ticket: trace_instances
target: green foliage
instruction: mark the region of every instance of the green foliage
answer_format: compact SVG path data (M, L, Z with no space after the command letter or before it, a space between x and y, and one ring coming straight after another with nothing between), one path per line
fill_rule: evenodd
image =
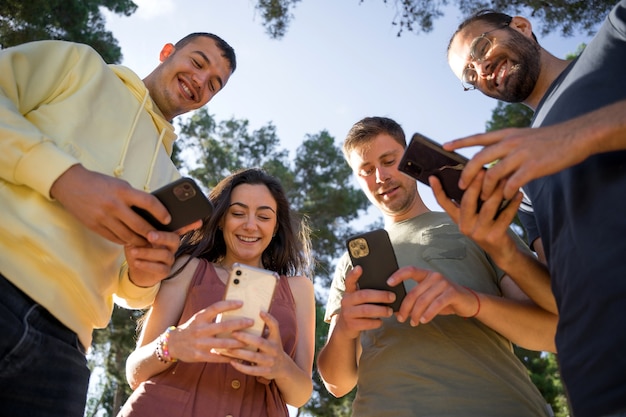
M530 126L533 115L533 110L521 103L507 103L500 101L498 101L495 109L493 110L491 119L486 124L486 131L493 131L511 127L521 128Z
M515 1L503 0L381 0L386 4L392 4L396 12L392 24L398 27L398 37L405 31L417 33L423 32L427 33L433 30L435 20L443 16L445 12L455 8L465 15L469 15L477 10L489 8L513 15L529 16L541 22L540 33L545 35L559 30L564 37L579 32L593 33L597 24L603 20L615 3L615 0L568 1L520 0ZM256 9L260 12L262 23L271 38L280 39L285 35L289 24L294 17L292 11L301 0L257 0ZM359 0L360 5L366 0Z
M300 0L259 0L255 8L260 13L263 24L266 29L266 33L273 39L281 39L285 34L290 23L293 18L291 11Z
M542 395L551 406L556 417L567 417L570 415L566 397L558 368L557 360L555 354L544 352L531 351L515 346L515 354L524 364L528 370L531 379Z
M318 417L347 417L351 415L351 406L356 392L356 388L350 393L340 398L337 398L328 393L317 370L317 354L326 342L329 326L329 324L323 321L325 311L325 307L319 304L316 308L316 356L314 364L314 372L313 377L314 391L312 397L309 401L302 409L305 413Z
M105 30L105 21L99 7L104 7L117 14L128 16L135 12L137 7L131 0L3 0L0 4L0 48L5 48L30 41L51 39L72 41L90 45L100 53L105 61L109 63L119 63L122 59L121 50L111 32Z
M94 331L92 347L88 357L88 364L93 373L91 379L96 381L95 386L88 398L85 414L88 417L105 414L111 416L116 414L132 392L126 380L125 371L125 365L126 359L135 347L137 321L143 316L144 312L140 310L127 310L116 306L109 324L106 328Z

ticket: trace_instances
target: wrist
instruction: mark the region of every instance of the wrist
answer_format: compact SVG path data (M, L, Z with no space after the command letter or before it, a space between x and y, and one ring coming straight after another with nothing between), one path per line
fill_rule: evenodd
M160 335L157 341L155 351L156 356L159 361L168 364L173 363L178 361L178 359L171 355L170 348L170 339L172 332L176 330L176 326L169 326L167 330Z
M470 316L466 316L464 317L465 319L474 318L480 313L481 307L480 297L479 296L475 291L468 287L464 286L464 288L470 292L475 298L477 302L477 309L476 309L474 314Z

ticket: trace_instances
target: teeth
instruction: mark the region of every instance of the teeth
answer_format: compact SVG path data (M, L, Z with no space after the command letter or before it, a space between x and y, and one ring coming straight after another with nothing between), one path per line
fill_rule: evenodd
M496 82L498 85L502 83L501 82L503 78L505 71L505 66L503 65L497 76L496 81Z
M185 84L181 84L182 87L185 92L190 96L192 96L192 92L191 91Z
M247 242L253 242L258 240L258 238L250 237L238 236L239 239L244 241Z

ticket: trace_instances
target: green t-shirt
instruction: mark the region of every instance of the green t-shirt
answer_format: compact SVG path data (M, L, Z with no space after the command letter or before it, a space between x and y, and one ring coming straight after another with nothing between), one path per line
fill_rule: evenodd
M353 417L401 417L405 416L452 417L505 417L550 416L549 407L529 378L527 370L514 354L509 341L479 321L452 316L438 316L430 323L412 327L407 323L400 323L393 317L385 320L381 328L361 333L362 354L359 362L357 392L353 407ZM479 246L459 232L457 227L445 213L429 212L414 218L386 226L400 267L411 265L440 272L450 280L486 294L501 295L499 284L503 274ZM340 302L343 295L345 274L352 266L346 252L338 264L330 291L325 318L327 322L340 308ZM406 281L407 292L415 281Z

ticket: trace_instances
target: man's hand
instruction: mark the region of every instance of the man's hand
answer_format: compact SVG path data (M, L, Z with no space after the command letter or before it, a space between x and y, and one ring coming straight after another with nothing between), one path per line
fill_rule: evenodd
M106 239L119 244L126 244L141 247L146 245L148 241L147 237L150 232L156 229L132 210L132 206L141 207L149 211L161 222L167 225L171 220L170 215L157 198L148 193L135 189L126 182L106 175L87 170L82 165L73 165L55 181L50 191L51 197L55 199L69 212L88 228Z
M466 190L464 194L460 205L450 200L446 195L439 180L433 176L428 179L437 201L458 226L460 231L478 244L481 248L487 252L498 265L504 265L517 251L516 244L508 233L510 224L515 217L523 196L519 191L501 212L499 211L503 198L503 184L499 185L489 199L483 202L478 213L478 200L481 192L485 171L481 170Z
M386 291L369 289L359 290L357 286L358 280L362 273L362 267L356 266L346 274L345 284L346 290L341 302L341 310L338 316L336 329L343 331L346 336L353 339L357 338L361 331L379 328L382 324L381 318L391 317L393 313L392 307L379 305L374 303L388 303L393 302L395 296L392 292Z
M402 282L411 279L419 283L409 291L403 301L397 316L398 321L403 322L409 319L412 326L430 322L436 315L448 315L455 314L462 317L472 317L478 312L479 306L475 295L466 288L447 279L440 273L411 266L398 269L387 281L389 285L397 285Z
M578 131L572 130L571 121L547 127L537 128L510 128L467 137L449 142L442 146L447 150L452 151L462 148L474 146L484 146L468 163L462 173L459 184L462 189L466 189L485 166L497 161L497 163L489 168L484 178L480 198L486 201L496 189L499 183L503 183L503 196L507 199L513 198L520 188L532 180L561 171L582 161L589 155L589 151L582 146L583 141L578 139Z

